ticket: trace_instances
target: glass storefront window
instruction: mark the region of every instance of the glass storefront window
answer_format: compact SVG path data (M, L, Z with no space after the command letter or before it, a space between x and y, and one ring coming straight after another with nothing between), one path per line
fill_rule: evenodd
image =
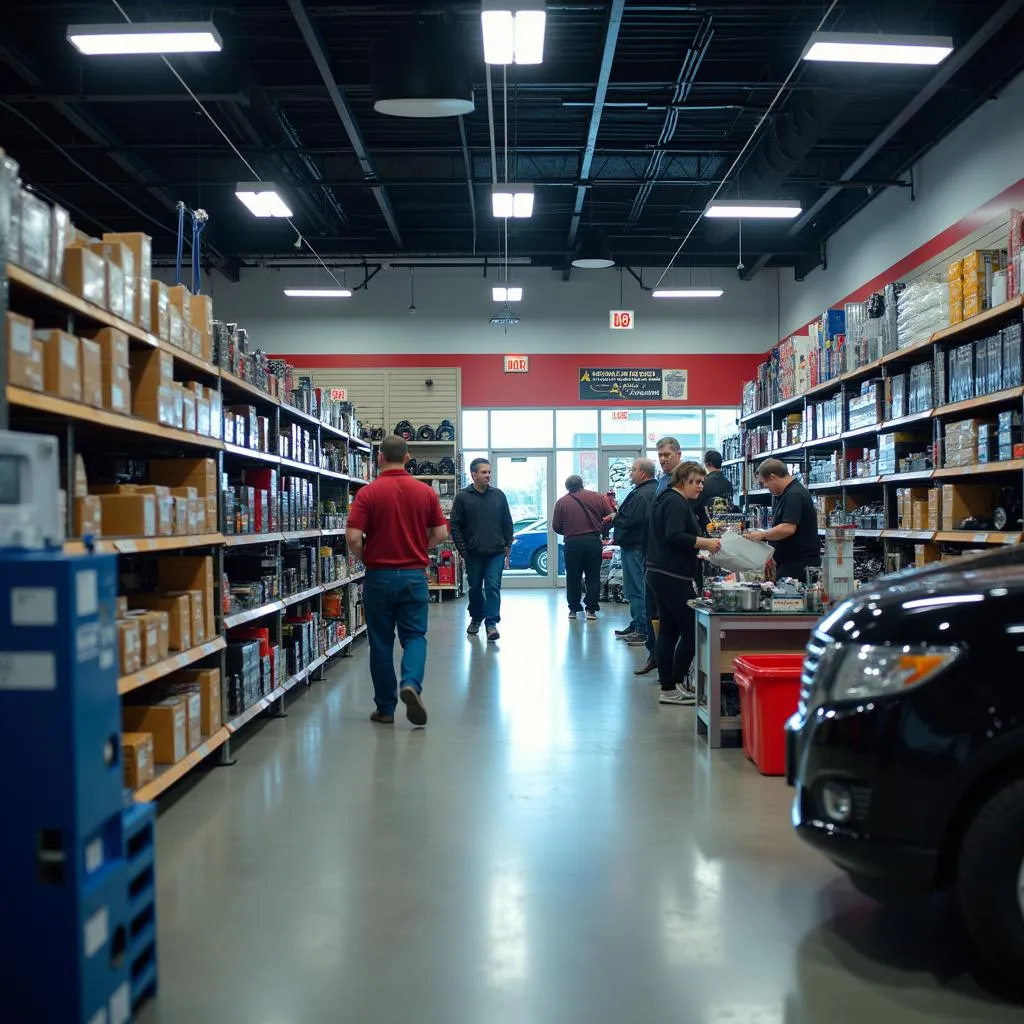
M555 447L560 448L585 448L597 446L598 414L596 409L555 410Z
M676 437L685 457L690 457L688 453L703 454L703 411L699 409L669 410L648 410L646 415L645 438L648 449L655 449L657 441L666 436Z
M490 437L490 445L492 449L553 448L553 409L541 410L491 410Z
M557 451L556 456L556 490L559 495L564 492L565 479L571 475L578 475L582 477L585 488L592 490L599 490L598 455L597 450L578 450L574 451Z
M738 408L725 408L721 409L705 409L705 447L720 450L722 438L739 432L739 426L738 422L739 412Z
M609 447L639 447L643 442L643 410L609 409L600 409L601 445Z
M485 449L489 447L488 430L488 410L465 410L462 414L462 433L461 440L463 445L469 448L480 449Z

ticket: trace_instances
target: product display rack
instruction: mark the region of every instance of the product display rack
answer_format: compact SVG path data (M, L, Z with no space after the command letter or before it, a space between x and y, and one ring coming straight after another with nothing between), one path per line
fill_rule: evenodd
M1024 489L1024 458L1005 460L807 483L810 492L838 495L847 509L869 498L883 503L886 528L879 530L855 530L856 537L881 541L887 554L906 551L906 544L937 544L973 547L1021 543L1021 530L915 530L898 527L896 512L896 489L966 482L970 478L983 477L983 482ZM880 435L896 431L931 431L930 451L937 454L943 450L943 433L946 423L979 415L992 416L1011 409L1024 415L1024 387L1018 386L849 430L824 438L807 440L753 455L730 459L722 464L741 466L740 492L745 504L758 502L771 494L766 489L749 487L756 466L769 456L800 465L805 483L809 476L810 452L861 447ZM874 377L886 380L901 368L930 359L934 354L984 337L1021 319L1023 295L931 335L927 340L887 354L867 364L816 385L803 393L741 416L743 430L762 425L778 430L786 417L824 399L842 394L844 423L847 397L858 393L861 380Z
M226 630L241 623L269 619L273 642L280 642L282 617L288 609L305 602L316 605L324 594L351 586L363 578L363 571L350 571L345 577L319 583L256 608L225 617L222 589L225 551L257 544L276 552L280 578L282 544L324 538L343 545L345 528L311 529L240 535L221 532L217 523L204 534L151 537L100 537L93 542L94 551L130 556L183 552L213 555L217 636L118 679L118 694L135 693L187 667L220 667L223 725L177 763L158 766L154 779L134 792L138 802L153 800L216 751L222 764L231 764L230 740L243 726L268 709L283 710L285 695L299 684L321 677L328 660L348 653L353 642L366 631L363 624L238 715L229 716L226 680ZM66 482L73 480L76 453L115 450L144 459L182 455L215 459L218 475L242 462L277 466L287 473L306 474L314 483L314 507L318 516L322 496L329 488L341 508L348 508L350 491L369 482L365 479L247 448L143 419L9 384L6 352L0 370L0 422L11 429L57 435ZM10 311L32 317L37 327L63 330L70 334L103 327L115 328L127 335L131 349L159 349L173 356L176 380L196 379L221 393L224 406L234 403L253 405L271 420L271 442L275 447L282 425L297 422L314 433L316 452L322 452L322 442L343 442L352 450L369 453L371 445L261 390L256 385L150 334L145 330L12 263L4 263L0 277L0 314ZM86 552L85 541L73 536L74 508L69 494L64 552L73 556ZM218 496L218 518L223 523L224 507Z

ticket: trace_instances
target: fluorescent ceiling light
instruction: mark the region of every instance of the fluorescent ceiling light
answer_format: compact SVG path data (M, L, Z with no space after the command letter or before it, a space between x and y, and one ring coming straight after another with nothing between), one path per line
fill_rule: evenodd
M308 298L348 298L352 296L351 290L344 288L285 288L284 293L287 297Z
M498 218L528 218L532 216L534 201L534 189L532 184L504 184L492 186L492 211L494 216Z
M791 219L797 217L801 212L801 203L795 200L714 200L706 207L704 215L709 218Z
M211 22L170 22L166 23L124 23L68 26L66 37L83 55L125 55L218 52L223 49L222 39Z
M933 66L942 62L954 50L951 37L829 32L816 32L812 36L803 54L803 59L815 61L881 64L923 65Z
M723 288L686 288L684 289L656 289L652 291L652 297L659 299L704 298L717 298L723 296Z
M546 16L544 0L483 0L481 19L485 63L507 65L513 63L522 65L542 63L546 22Z
M523 288L520 286L492 286L492 300L498 302L517 302L522 300L523 294Z
M280 195L273 183L265 182L244 182L237 184L235 193L238 199L258 218L290 218L293 214Z

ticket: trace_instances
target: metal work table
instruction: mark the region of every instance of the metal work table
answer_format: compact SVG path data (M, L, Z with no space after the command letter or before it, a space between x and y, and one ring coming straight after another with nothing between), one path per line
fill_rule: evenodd
M700 603L690 602L696 617L695 685L696 689L696 730L698 736L706 736L709 748L722 747L722 731L740 731L741 717L721 715L721 675L733 673L733 659L742 655L802 652L819 615L803 613L739 612L717 612Z

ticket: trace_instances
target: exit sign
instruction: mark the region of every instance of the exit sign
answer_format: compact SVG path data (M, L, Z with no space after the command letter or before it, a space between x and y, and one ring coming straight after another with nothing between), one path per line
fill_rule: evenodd
M347 401L347 388L330 388L330 396L333 401Z
M504 355L504 373L527 373L529 368L529 358L525 355Z
M634 312L629 310L611 310L609 314L609 323L610 329L619 330L628 330L634 328Z

